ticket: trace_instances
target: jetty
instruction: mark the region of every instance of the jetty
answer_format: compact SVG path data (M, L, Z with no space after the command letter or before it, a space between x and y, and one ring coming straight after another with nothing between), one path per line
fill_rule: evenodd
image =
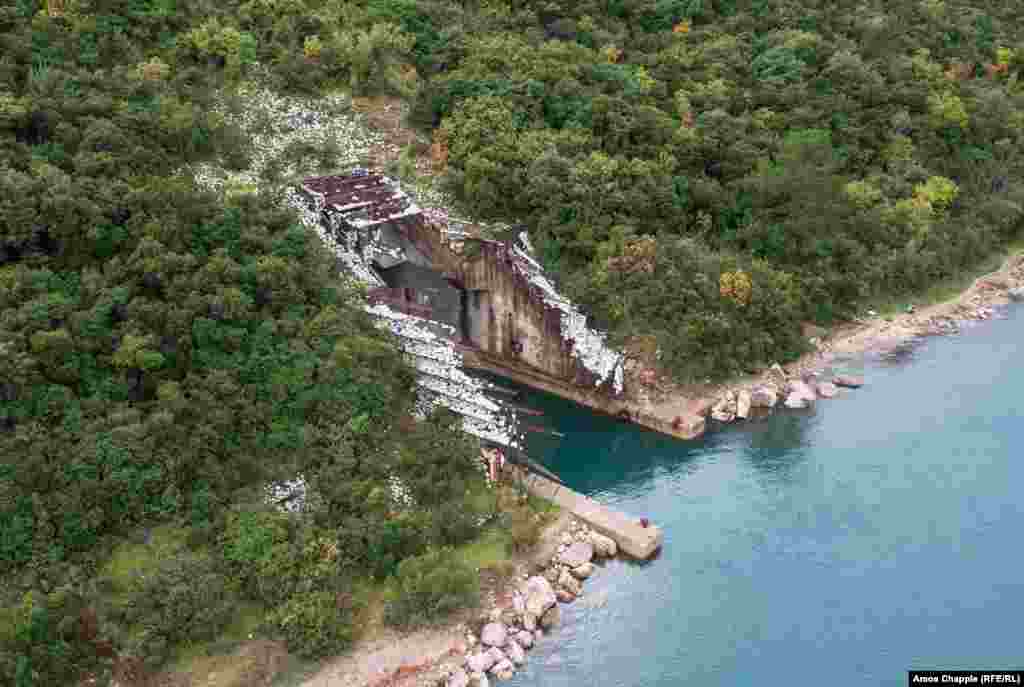
M529 493L557 504L600 533L613 539L622 552L636 559L646 560L655 554L663 544L663 531L651 522L644 526L639 519L631 518L545 477L507 464L506 469L515 481L524 485Z

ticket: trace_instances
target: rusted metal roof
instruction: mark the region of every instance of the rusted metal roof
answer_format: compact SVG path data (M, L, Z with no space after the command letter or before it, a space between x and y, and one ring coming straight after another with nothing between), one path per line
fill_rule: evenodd
M362 228L405 217L422 214L422 210L412 200L394 181L383 175L358 170L350 174L315 177L304 180L302 187L305 192L322 199L326 211L339 215L344 222L355 228Z

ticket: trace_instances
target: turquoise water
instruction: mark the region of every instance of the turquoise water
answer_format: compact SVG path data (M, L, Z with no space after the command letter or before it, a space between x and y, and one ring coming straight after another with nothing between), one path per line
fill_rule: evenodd
M732 426L696 442L679 442L591 413L549 396L531 393L526 402L547 414L528 421L557 429L565 438L530 435L530 453L576 489L635 516L647 516L666 531L661 556L644 564L610 561L586 584L584 597L563 609L563 626L540 643L510 685L555 687L635 687L771 685L904 685L910 668L1019 668L1024 662L1024 552L1021 545L1024 528L1024 365L1024 310L1012 310L1006 320L982 323L960 337L933 339L894 358L858 361L869 385L840 399L820 402L814 412L794 411L751 424Z

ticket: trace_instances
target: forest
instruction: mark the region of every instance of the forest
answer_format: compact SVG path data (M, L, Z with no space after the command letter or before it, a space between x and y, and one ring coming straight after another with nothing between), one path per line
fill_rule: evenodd
M331 91L398 95L410 106L409 123L430 136L443 169L436 181L478 218L520 222L561 286L622 346L652 341L662 370L681 382L724 377L792 358L805 349L800 323L829 324L852 316L874 297L906 297L970 269L1019 237L1024 200L1022 180L1024 29L1015 4L990 0L580 0L576 2L462 0L12 0L0 14L0 685L71 685L86 674L105 681L119 665L158 670L184 646L211 639L240 623L238 608L255 609L243 624L307 657L322 657L345 649L357 635L363 580L390 580L387 621L404 627L474 603L476 578L456 553L499 507L476 465L478 446L443 412L415 422L413 372L360 308L361 293L337 275L333 258L277 199L288 178L275 179L258 193L218 197L182 171L207 160L240 170L260 151L211 103L258 73L276 91L314 96ZM319 498L297 517L266 506L262 486L300 475ZM528 541L536 521L515 509L506 517L518 541ZM415 507L395 507L395 491Z

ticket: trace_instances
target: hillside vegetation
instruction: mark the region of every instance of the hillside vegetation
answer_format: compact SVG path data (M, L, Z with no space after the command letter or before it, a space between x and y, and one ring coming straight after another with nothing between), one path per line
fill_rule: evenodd
M0 684L69 685L86 672L102 677L131 657L149 668L232 627L252 625L312 657L339 650L352 641L358 579L399 579L388 617L400 625L473 600L472 583L449 550L476 537L480 517L496 507L473 463L477 448L443 415L413 423L413 373L357 306L359 295L336 276L333 260L278 201L287 176L270 169L260 192L214 195L196 184L186 170L205 161L241 171L262 153L213 102L256 73L277 91L315 95L342 88L358 95L387 92L409 99L413 124L431 133L446 185L476 216L525 222L542 259L621 344L640 336L656 342L662 367L681 381L719 377L796 355L804 346L798 323L846 317L869 298L909 294L973 266L1019 234L1024 198L1022 175L1024 29L1014 2L940 0L582 0L578 2L395 0L16 0L0 5L0 615ZM317 500L299 517L263 508L262 485L302 474ZM338 151L298 146L287 155L330 169Z

